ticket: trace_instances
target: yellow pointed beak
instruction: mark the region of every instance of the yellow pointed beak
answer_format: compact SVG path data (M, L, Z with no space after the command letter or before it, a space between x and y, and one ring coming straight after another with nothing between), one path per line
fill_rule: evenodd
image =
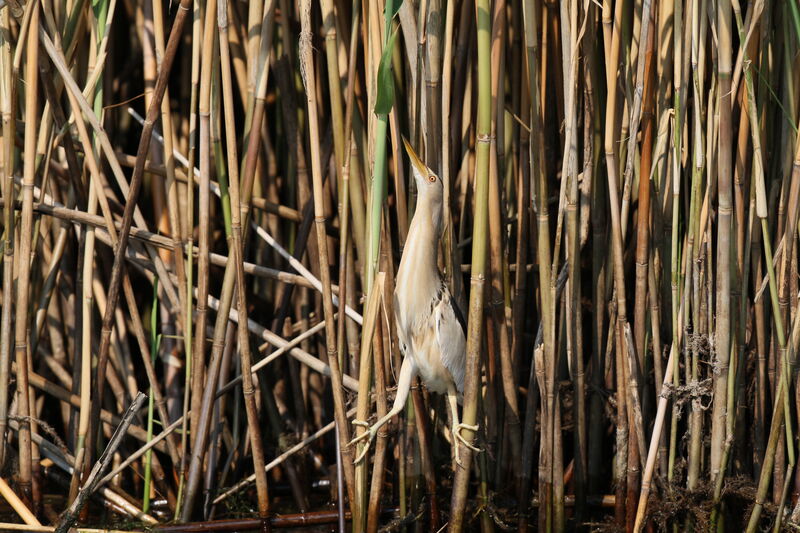
M412 163L417 170L422 176L426 176L428 172L427 167L420 159L410 144L404 136L403 139L403 143Z

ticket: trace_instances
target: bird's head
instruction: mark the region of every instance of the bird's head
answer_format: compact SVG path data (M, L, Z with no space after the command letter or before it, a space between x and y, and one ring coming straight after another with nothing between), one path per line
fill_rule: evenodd
M403 142L411 162L412 171L417 187L420 196L432 198L441 202L443 194L443 184L441 178L434 172L421 160L407 140L403 136Z

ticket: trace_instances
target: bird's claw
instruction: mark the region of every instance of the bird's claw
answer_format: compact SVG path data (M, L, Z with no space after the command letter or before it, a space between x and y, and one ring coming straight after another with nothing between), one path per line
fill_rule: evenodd
M471 425L463 423L460 423L455 425L452 431L454 438L461 442L465 446L474 452L479 453L481 449L471 444L461 433L464 428L473 431L478 431L478 425ZM454 453L456 462L460 467L464 466L461 461L459 447L456 442L455 444Z
M466 429L474 432L478 430L478 425L471 425L463 423L460 423L455 426L454 431L456 438L473 451L476 452L480 452L481 449L471 444L461 433L462 429Z
M349 442L348 446L352 446L366 439L366 442L361 452L354 461L354 464L358 464L364 459L375 436L376 432L367 422L359 420L352 420L353 425L367 428L367 431L355 437Z
M351 423L352 425L367 428L371 427L370 426L370 424L366 421L354 419Z

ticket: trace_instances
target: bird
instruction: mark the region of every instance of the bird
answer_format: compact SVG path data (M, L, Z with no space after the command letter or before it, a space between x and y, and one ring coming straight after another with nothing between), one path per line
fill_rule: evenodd
M439 176L423 163L407 140L403 137L403 142L410 159L412 172L418 191L416 210L412 219L396 277L394 296L394 310L398 340L403 359L397 382L397 390L392 409L371 426L366 421L354 420L352 424L369 429L351 441L351 445L364 440L368 441L353 463L362 462L379 429L403 410L414 378L419 376L429 390L446 395L451 413L455 461L461 466L459 450L456 439L474 451L481 451L460 435L463 429L477 431L478 426L459 423L458 404L462 402L466 367L466 322L438 267L438 248L443 228L443 183Z

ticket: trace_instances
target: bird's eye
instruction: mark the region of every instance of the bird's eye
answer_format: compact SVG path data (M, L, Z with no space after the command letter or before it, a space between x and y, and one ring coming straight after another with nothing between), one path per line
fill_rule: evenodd
M428 177L428 181L432 183L436 182L436 176L432 174L431 173Z

